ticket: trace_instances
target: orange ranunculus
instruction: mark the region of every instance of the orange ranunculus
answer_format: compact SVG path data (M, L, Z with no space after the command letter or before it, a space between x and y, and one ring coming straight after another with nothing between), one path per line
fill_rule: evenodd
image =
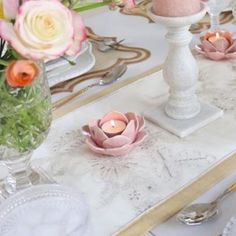
M30 60L18 60L11 62L6 69L6 79L8 84L12 87L23 87L32 84L33 81L38 77L40 70L37 64L34 62Z

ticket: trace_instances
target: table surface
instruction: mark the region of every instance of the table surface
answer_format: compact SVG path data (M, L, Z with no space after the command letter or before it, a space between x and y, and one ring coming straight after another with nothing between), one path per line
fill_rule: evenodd
M83 145L81 139L72 140L79 137L72 132L78 129L92 117L99 117L106 112L112 109L123 110L134 110L140 112L147 106L154 106L157 97L161 96L167 92L167 88L162 79L159 73L153 75L149 78L145 79L146 90L144 89L140 92L143 86L142 82L138 82L133 85L118 91L107 97L98 100L94 103L85 106L78 110L54 122L51 132L45 143L35 154L35 158L49 157L52 159L45 159L47 165L50 165L51 170L55 178L61 182L76 185L85 195L90 194L88 200L91 206L96 206L93 210L93 223L100 222L96 226L96 236L105 236L111 234L107 232L113 232L138 215L138 211L142 212L148 205L152 206L153 202L163 200L172 193L174 189L180 188L203 172L209 167L217 163L232 151L236 149L233 141L235 134L231 132L227 139L228 142L224 142L224 136L226 132L222 130L215 133L216 129L215 125L210 125L205 132L198 132L189 139L185 139L181 141L159 130L162 135L160 139L164 145L162 150L169 160L167 160L174 171L171 161L173 154L177 150L178 154L175 158L180 164L179 169L174 174L176 178L183 170L187 171L183 179L178 178L170 180L170 183L160 195L155 192L159 187L163 188L163 185L158 186L164 180L158 179L159 183L152 182L154 188L152 198L149 203L141 200L142 204L140 209L140 198L136 196L125 198L130 195L131 185L123 182L124 178L120 180L104 180L99 169L94 172L94 163L97 168L103 168L104 160L100 161L96 157L92 157L83 146L82 153L72 145ZM96 33L109 36L116 36L121 39L125 38L128 45L130 41L137 46L147 48L152 52L152 56L146 61L136 65L131 65L127 73L123 79L139 74L163 62L167 52L167 46L163 36L166 31L161 25L155 24L148 24L145 18L130 16L121 16L119 12L104 11L104 9L96 9L96 14L84 13L84 17L86 24L96 30ZM199 149L203 151L203 159L195 164L191 161L189 165L180 161L195 154L197 159ZM131 165L137 165L136 172L140 166L145 170L151 163L144 160L138 164L131 159ZM157 158L155 160L158 168L156 171L162 171L167 168L164 161ZM145 187L146 180L154 179L149 175L141 186L137 180L134 188ZM217 142L224 143L224 147L214 145L213 137L217 138ZM200 137L211 140L211 145L204 144ZM187 147L188 143L193 142L186 152L181 152L181 148ZM120 161L108 163L106 167L114 163L121 168ZM105 206L103 201L108 200L112 200L109 205ZM128 157L126 161L122 161L121 164L125 166L130 159ZM224 67L232 67L232 63L222 65ZM106 186L113 187L113 189L110 193ZM114 186L118 189L123 191L119 193L114 190ZM172 145L172 150L164 149L168 146ZM219 121L218 125L222 127L225 124ZM163 230L159 235L168 235ZM93 189L94 180L98 188ZM125 101L130 101L125 108L124 105ZM140 37L140 31L137 25L143 30ZM196 144L201 146L194 150ZM85 163L87 170L82 167ZM143 177L138 174L140 181ZM161 78L160 80L156 81L156 77ZM154 88L163 88L158 91ZM118 185L111 186L112 182ZM118 206L124 206L128 208L121 208ZM149 195L147 195L144 200L148 199ZM91 159L88 164L85 161ZM190 168L184 168L185 164ZM231 126L227 129L233 130ZM218 69L222 67L218 64ZM229 80L233 79L229 75ZM227 117L231 122L231 117ZM152 127L150 123L147 127ZM94 178L89 178L91 174ZM98 195L103 197L98 199ZM152 231L155 235L156 230ZM70 142L65 144L66 140Z

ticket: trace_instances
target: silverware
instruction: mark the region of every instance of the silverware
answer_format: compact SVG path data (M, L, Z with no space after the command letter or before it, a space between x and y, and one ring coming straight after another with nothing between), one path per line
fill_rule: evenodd
M119 44L121 43L125 40L123 39L117 42L115 40L111 39L104 39L103 41L95 42L96 46L97 44L97 49L102 52L106 52L117 48L117 46L121 45Z
M185 208L178 213L176 217L179 221L187 225L198 225L210 219L218 214L218 206L219 202L229 194L235 191L236 191L236 182L229 187L220 195L213 201L209 203L201 203L193 204Z
M99 79L96 83L91 84L82 89L67 97L61 99L53 104L53 109L56 109L62 106L76 97L86 92L91 88L95 87L96 86L103 86L111 84L118 80L126 71L127 69L127 65L125 64L121 64L112 68L110 71L103 75L103 77Z

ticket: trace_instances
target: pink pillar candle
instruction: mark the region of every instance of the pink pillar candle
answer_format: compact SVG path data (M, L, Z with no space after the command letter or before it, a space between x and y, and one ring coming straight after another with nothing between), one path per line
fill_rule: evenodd
M175 17L188 16L196 13L200 11L201 7L201 5L200 0L153 0L153 3L154 11L157 15L162 16L171 17Z

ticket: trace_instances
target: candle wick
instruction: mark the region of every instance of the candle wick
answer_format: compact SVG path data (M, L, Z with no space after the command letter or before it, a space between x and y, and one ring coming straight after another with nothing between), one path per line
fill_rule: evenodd
M116 126L114 120L111 120L111 124L112 128L116 128L114 127Z

